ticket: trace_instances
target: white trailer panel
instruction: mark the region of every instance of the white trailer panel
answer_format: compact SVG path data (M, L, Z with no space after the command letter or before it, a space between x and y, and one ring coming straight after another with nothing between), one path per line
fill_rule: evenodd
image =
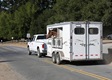
M47 55L51 57L53 57L55 60L56 56L55 59L53 56L54 53L55 55L59 54L60 60L67 60L71 61L82 60L102 60L103 56L102 58L102 38L101 40L102 34L102 23L100 22L62 22L64 23L60 23L49 25L47 27L47 34L49 34L49 31L55 29L55 30L57 34L56 36L52 36L49 38L48 38L47 53L48 51Z

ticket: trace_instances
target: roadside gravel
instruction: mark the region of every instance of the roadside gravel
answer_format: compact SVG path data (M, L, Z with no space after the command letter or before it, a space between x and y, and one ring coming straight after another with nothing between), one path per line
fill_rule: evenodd
M0 43L0 46L8 46L6 45L10 46L13 46L22 47L26 48L27 46L27 42L6 42L4 43Z
M9 64L3 59L0 58L0 80L26 80L22 75L13 70ZM26 45L26 43L0 43L0 46L4 46L9 45L7 46L12 46L25 47Z
M10 65L0 59L0 80L26 80L24 77L12 69Z

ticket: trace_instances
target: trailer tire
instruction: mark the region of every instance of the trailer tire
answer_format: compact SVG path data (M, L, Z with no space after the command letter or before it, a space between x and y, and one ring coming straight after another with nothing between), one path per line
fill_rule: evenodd
M60 55L58 54L56 54L56 62L59 66L61 64Z
M55 63L56 63L56 56L53 52L52 57L52 62Z
M31 55L32 53L29 48L28 46L28 54Z
M42 54L41 54L39 49L37 49L37 55L39 58L42 57Z

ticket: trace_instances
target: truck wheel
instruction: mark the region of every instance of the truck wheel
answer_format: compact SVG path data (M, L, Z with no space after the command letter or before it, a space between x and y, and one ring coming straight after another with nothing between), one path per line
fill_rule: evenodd
M54 54L52 54L52 62L55 63L56 63L56 55Z
M108 37L109 40L111 40L111 37Z
M37 49L37 55L39 58L42 57L42 56L39 49Z
M47 54L43 53L42 56L46 57Z
M58 54L56 54L56 62L58 65L61 64L60 55Z
M28 54L31 55L32 54L28 46Z

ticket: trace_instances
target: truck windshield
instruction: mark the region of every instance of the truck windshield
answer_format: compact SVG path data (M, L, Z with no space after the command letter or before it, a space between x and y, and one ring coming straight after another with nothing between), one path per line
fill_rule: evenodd
M38 36L37 39L46 39L46 36Z

